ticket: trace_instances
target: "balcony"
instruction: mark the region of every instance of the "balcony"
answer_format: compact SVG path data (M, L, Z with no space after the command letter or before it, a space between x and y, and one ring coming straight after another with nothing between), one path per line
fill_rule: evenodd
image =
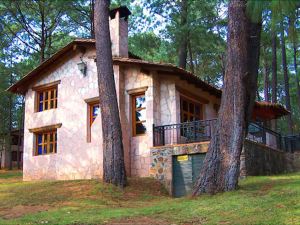
M182 144L194 143L203 142L209 142L214 132L215 126L217 120L213 119L211 120L203 120L188 122L177 124L158 126L153 126L154 135L153 142L153 146L160 146ZM253 122L249 125L247 139L251 141L265 145L275 149L282 150L287 150L285 146L287 146L286 141L286 137L282 137L282 135L270 129Z

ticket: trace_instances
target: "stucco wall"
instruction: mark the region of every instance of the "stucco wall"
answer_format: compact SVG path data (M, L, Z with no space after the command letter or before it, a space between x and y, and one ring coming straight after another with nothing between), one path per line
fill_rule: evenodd
M81 179L97 177L102 177L102 169L101 120L98 116L92 126L92 138L90 143L87 142L87 103L83 100L98 97L96 64L92 58L95 54L94 50L90 49L83 55L83 59L87 64L87 75L83 76L77 68L77 64L80 60L81 52L73 53L70 59L54 67L52 71L47 71L43 77L30 86L36 86L59 80L62 82L58 85L58 108L40 112L34 112L35 92L30 88L26 94L25 121L24 160L24 179ZM176 86L180 86L199 96L204 97L209 100L213 98L195 87L175 77L158 74L154 71L144 71L138 66L119 66L115 65L114 69L116 86L122 126L127 175L136 176L149 176L150 166L150 148L153 144L152 126L178 123L180 122L180 96ZM57 130L58 135L57 154L38 156L33 155L35 146L34 141L34 134L30 133L28 129L52 125L62 122L62 127ZM128 92L142 87L148 87L145 93L146 100L147 134L140 136L132 137L131 96ZM216 117L213 110L214 100L204 107L204 119Z
M149 157L149 149L152 143L152 127L154 114L153 103L153 92L154 88L153 83L153 74L147 74L141 71L139 67L133 67L129 68L124 71L125 79L125 86L124 90L125 100L125 108L126 116L128 119L127 132L130 137L130 156L131 176L148 176L149 172L149 166L150 162ZM132 121L131 94L134 94L135 94L135 89L137 89L137 93L140 91L136 88L146 88L145 94L146 104L146 134L138 136L132 136Z
M40 112L34 112L35 98L35 92L30 88L26 94L24 141L24 180L39 179L79 179L97 177L102 177L102 171L101 128L101 118L97 117L92 126L92 134L90 143L87 142L87 104L84 100L98 96L96 69L95 62L87 57L94 51L89 51L84 55L83 60L87 62L87 75L83 76L77 68L77 63L80 62L80 53L75 54L71 59L64 62L52 71L46 71L44 77L33 83L31 86L46 84L55 81L60 80L61 82L58 86L58 108ZM62 122L62 127L57 129L57 154L34 156L35 140L34 135L28 129L41 127L56 124Z

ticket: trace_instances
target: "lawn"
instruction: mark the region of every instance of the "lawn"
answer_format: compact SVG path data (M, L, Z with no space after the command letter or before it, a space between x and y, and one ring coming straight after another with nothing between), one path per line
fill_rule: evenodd
M124 191L96 180L56 181L22 182L21 172L0 172L0 224L71 224L75 225L98 224L145 224L233 224L300 224L300 173L266 177L250 177L241 181L239 191L219 194L212 196L205 195L197 198L188 197L175 199L168 196L160 184L149 178L137 179L129 179L129 185Z

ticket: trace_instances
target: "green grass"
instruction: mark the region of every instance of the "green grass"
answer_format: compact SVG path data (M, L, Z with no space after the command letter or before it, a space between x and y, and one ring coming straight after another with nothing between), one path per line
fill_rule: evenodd
M177 199L169 197L158 183L151 179L129 179L129 185L124 191L96 180L22 182L20 172L0 173L0 224L100 224L200 224L300 224L300 173L265 177L250 177L241 181L239 190L210 196L204 195L197 198L186 197Z

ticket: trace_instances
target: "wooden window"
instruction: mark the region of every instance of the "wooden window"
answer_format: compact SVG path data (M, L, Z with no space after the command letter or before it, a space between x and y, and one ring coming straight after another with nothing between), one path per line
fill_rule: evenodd
M97 101L89 102L88 103L88 110L87 127L87 142L91 142L91 127L96 118L100 113L100 107L98 99Z
M53 87L42 90L37 91L37 111L39 112L51 109L57 108L57 86L56 86L54 87Z
M53 154L57 152L57 130L51 130L53 131L48 131L37 133L36 134L36 150L35 155L40 155Z
M92 103L94 104L90 104L90 126L92 125L97 116L98 116L100 112L100 108L99 103Z
M146 106L145 93L141 93L132 96L132 111L133 131L133 136L135 136L142 135L146 133Z
M181 122L194 121L201 120L202 118L202 105L196 101L194 101L190 99L183 96L180 97L181 116Z

